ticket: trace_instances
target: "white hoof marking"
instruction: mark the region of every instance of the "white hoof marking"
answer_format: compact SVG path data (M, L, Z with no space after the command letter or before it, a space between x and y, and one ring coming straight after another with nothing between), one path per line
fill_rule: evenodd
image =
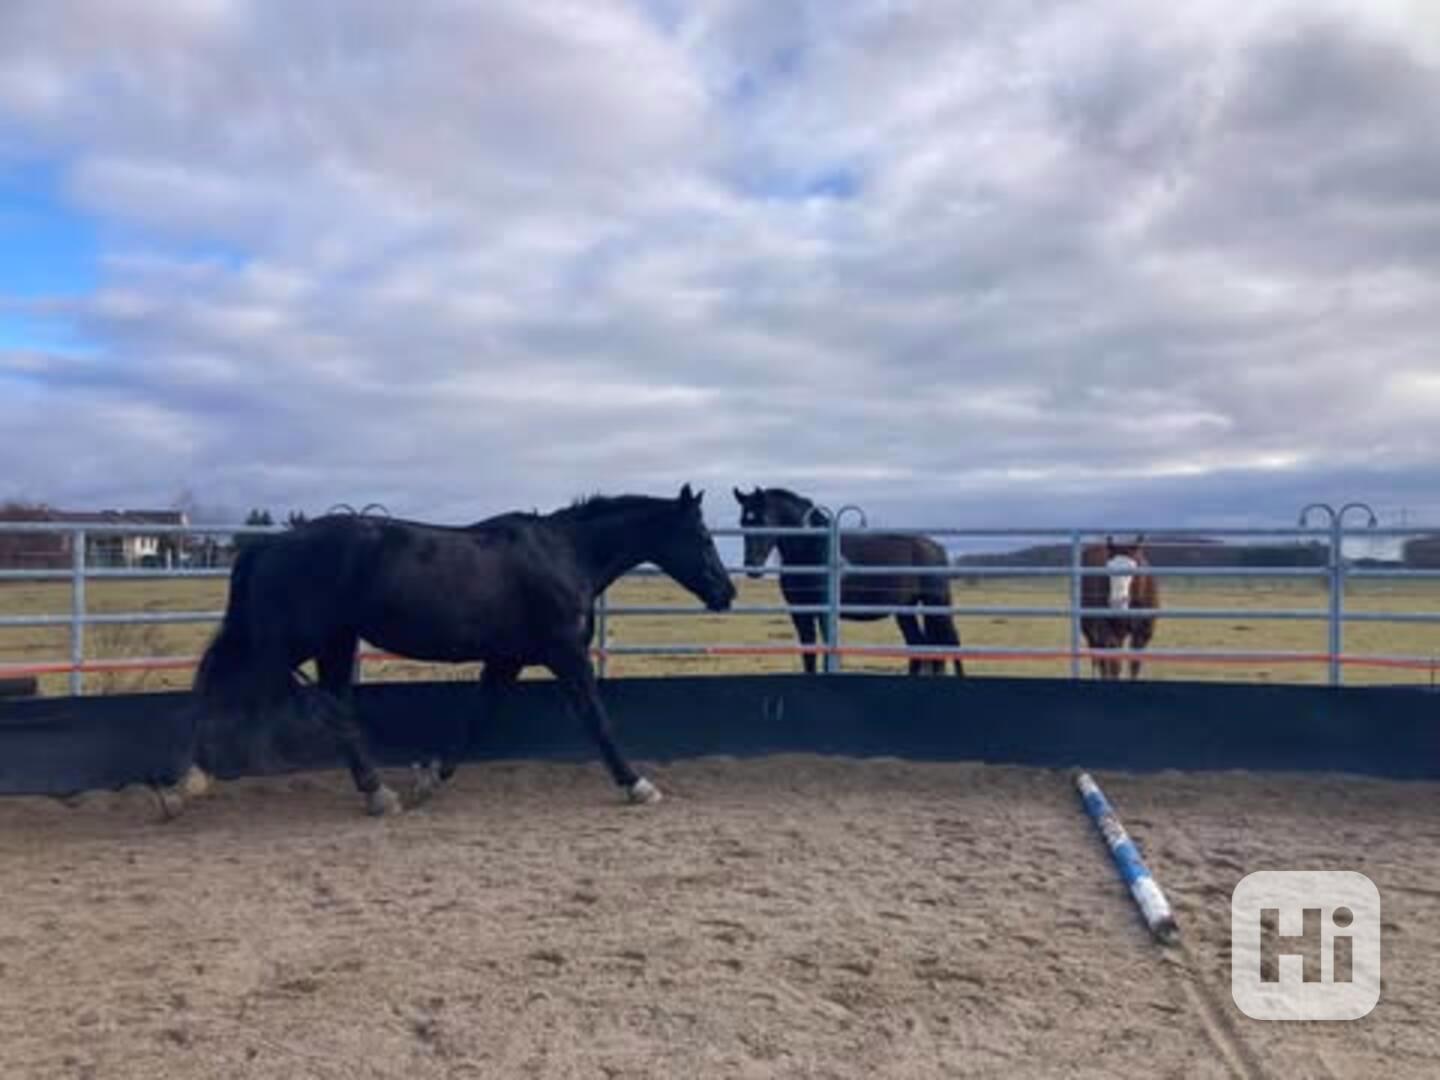
M412 780L411 797L412 803L417 804L425 801L432 797L444 784L440 776L440 764L438 760L433 760L427 765L412 764Z
M208 774L198 766L192 765L187 771L180 781L179 787L186 798L199 798L210 794L212 789L212 783Z
M632 804L648 804L660 802L663 796L657 787L647 779L642 777L629 787L627 791L627 797Z
M382 784L381 786L366 795L366 812L372 816L383 816L401 813L402 807L401 801L394 791Z
M185 797L180 785L169 787L157 787L152 789L157 799L163 820L169 821L179 817L183 813L186 804Z

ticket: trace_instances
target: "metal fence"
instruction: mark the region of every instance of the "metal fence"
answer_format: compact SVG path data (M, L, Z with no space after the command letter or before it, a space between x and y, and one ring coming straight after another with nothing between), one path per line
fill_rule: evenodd
M1135 527L1075 528L879 528L844 524L844 513L833 515L830 524L788 528L715 528L715 537L808 536L824 540L825 564L783 567L783 573L825 576L825 603L812 605L736 604L733 615L812 614L820 618L824 643L807 646L678 643L612 644L614 620L643 615L681 618L713 614L701 606L621 604L601 596L597 605L595 654L598 673L605 675L609 657L627 655L713 656L817 654L827 674L842 672L842 657L917 657L940 659L1068 660L1071 677L1082 675L1082 660L1096 656L1082 643L1082 618L1115 614L1111 609L1082 607L1081 582L1084 577L1135 574L1133 570L1081 565L1085 546L1108 535L1145 535L1148 546L1196 539L1309 540L1324 543L1324 566L1146 566L1142 572L1159 578L1302 579L1325 583L1328 603L1322 608L1196 608L1130 609L1127 614L1179 619L1299 620L1326 623L1328 634L1325 652L1148 648L1142 654L1113 649L1102 654L1121 660L1133 655L1156 660L1273 662L1326 665L1330 684L1341 685L1347 663L1436 670L1437 657L1411 654L1345 655L1344 630L1348 623L1373 622L1440 624L1440 611L1346 611L1345 590L1350 581L1373 579L1426 581L1440 579L1440 571L1398 565L1358 567L1344 557L1345 540L1434 536L1440 528L1347 528L1344 513L1320 506L1330 516L1326 526L1282 529ZM240 536L284 531L284 526L195 525L71 525L53 522L0 522L0 534L49 532L69 536L70 561L66 568L32 569L0 568L0 582L69 580L69 613L0 614L0 628L68 627L70 656L40 663L0 663L0 675L68 673L70 693L82 694L86 672L193 667L197 657L168 656L86 660L86 628L98 625L198 624L219 622L221 611L91 613L87 606L87 581L122 579L133 581L228 577L229 567L116 568L92 565L85 556L94 535L161 534ZM880 615L912 614L1021 618L1067 619L1070 639L1067 648L875 646L844 643L842 616L859 614ZM843 603L839 586L842 579L896 573L964 578L1061 579L1068 584L1068 602L1062 605L962 605L914 607ZM991 541L1059 542L1069 547L1068 565L857 566L843 560L843 539L868 532ZM778 576L782 568L772 564L762 568L729 565L728 571ZM653 567L641 567L633 576L659 575ZM364 653L363 659L386 658L381 653Z

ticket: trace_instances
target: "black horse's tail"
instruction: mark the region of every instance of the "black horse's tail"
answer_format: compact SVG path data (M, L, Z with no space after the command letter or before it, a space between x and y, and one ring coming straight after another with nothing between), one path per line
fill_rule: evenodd
M235 710L249 714L266 705L278 703L293 696L297 686L294 676L282 659L277 663L258 638L252 610L251 584L256 562L264 548L264 541L259 541L245 547L238 555L232 568L226 612L220 627L202 657L196 674L195 691L202 704L209 710Z
M943 545L929 537L917 537L915 544L914 558L916 565L931 567L949 567L950 572L926 575L920 579L920 596L922 605L949 607L952 603L951 582L962 573L951 561L949 554ZM944 649L958 649L962 643L953 616L948 613L923 614L922 633L926 644ZM964 676L963 660L956 656L953 663L956 676ZM935 661L931 669L936 675L944 672L944 661Z
M932 537L914 537L912 556L915 565L931 568L949 567L949 573L926 574L920 581L920 589L927 602L949 606L951 583L965 574L963 568L954 564L946 548Z

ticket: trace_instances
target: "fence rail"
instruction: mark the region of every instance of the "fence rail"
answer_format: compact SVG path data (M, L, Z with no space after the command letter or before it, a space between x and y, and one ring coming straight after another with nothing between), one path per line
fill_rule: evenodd
M1138 656L1182 663L1247 661L1292 664L1326 664L1331 684L1341 684L1346 666L1436 669L1436 657L1402 654L1348 656L1342 651L1346 623L1440 624L1440 611L1345 611L1344 588L1350 580L1438 580L1440 570L1350 565L1342 555L1346 539L1436 535L1440 528L1347 528L1340 514L1325 528L1204 529L1167 527L1115 528L872 528L844 524L843 512L822 526L713 529L716 537L803 536L825 540L825 564L784 567L782 573L822 577L823 603L736 605L734 615L810 615L820 617L826 641L812 645L774 645L677 643L638 645L612 644L613 619L640 616L686 617L715 615L699 605L613 603L603 594L597 602L595 659L603 677L609 657L631 655L704 656L819 656L827 673L840 672L844 656L937 659L1069 660L1071 677L1081 676L1081 660L1101 655L1122 659L1132 655L1127 649L1095 653L1082 645L1081 619L1114 614L1111 609L1082 606L1081 581L1086 576L1134 575L1134 570L1082 565L1082 553L1090 538L1143 533L1151 547L1195 542L1196 538L1323 540L1324 563L1312 566L1145 566L1143 573L1157 577L1306 580L1326 582L1328 603L1322 608L1174 607L1130 610L1131 615L1153 614L1172 621L1233 619L1324 622L1328 632L1328 649L1321 651L1150 648ZM69 660L0 664L0 675L68 673L71 693L82 693L87 672L189 668L198 658L181 656L86 660L85 633L87 626L217 623L222 611L125 612L89 613L86 582L112 580L210 579L228 577L228 567L127 568L89 565L88 541L95 536L180 534L233 536L283 532L284 526L85 524L50 522L0 522L0 533L56 533L69 537L69 566L26 569L0 568L0 582L70 581L70 611L30 615L0 615L0 629L68 627ZM923 614L977 617L1068 619L1069 642L1066 648L883 646L848 644L842 640L842 617L918 614L916 607L844 602L839 585L846 580L848 593L864 589L863 579L900 574L974 578L1060 579L1068 584L1068 603L1061 605L952 605L923 607ZM1056 540L1069 549L1064 565L855 566L843 559L844 538L878 532L983 540ZM775 578L782 568L734 565L727 571ZM631 573L641 578L661 575L648 565ZM399 659L367 650L361 660Z

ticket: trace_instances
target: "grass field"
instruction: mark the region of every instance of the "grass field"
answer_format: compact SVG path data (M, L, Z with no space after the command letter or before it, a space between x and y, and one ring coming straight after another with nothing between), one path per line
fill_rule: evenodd
M696 643L789 646L796 642L788 617L705 613L685 616L610 616L611 645ZM1160 620L1153 648L1324 652L1327 626L1323 622L1234 618L1192 620L1171 617ZM1163 581L1166 609L1204 608L1324 610L1328 599L1322 581L1209 579ZM162 581L91 581L86 590L91 613L213 611L223 608L226 586L223 578ZM148 656L194 656L203 648L213 626L199 625L93 625L86 628L86 657L95 660ZM967 647L1068 649L1069 625L1066 619L997 615L960 617L961 639ZM610 657L609 675L721 674L795 671L800 663L795 656L624 656ZM1320 683L1327 675L1322 663L1147 661L1147 678ZM1440 660L1440 624L1366 623L1345 626L1346 655L1407 654ZM954 603L966 606L1062 606L1068 601L1065 581L1028 578L956 581ZM1353 581L1344 600L1348 611L1440 612L1440 581ZM62 661L69 656L68 628L0 628L0 664ZM0 614L67 613L70 605L69 582L21 583L0 583ZM189 670L99 672L85 677L89 692L185 688L191 683ZM696 607L695 601L669 581L639 578L622 581L610 594L612 604L669 604ZM366 664L366 679L473 678L478 667L385 661ZM1068 673L1068 660L970 660L966 669L977 675L1059 676ZM1431 683L1436 670L1371 667L1347 665L1345 680L1351 683ZM902 642L893 621L843 624L843 644L897 646ZM780 604L774 579L739 581L739 604ZM906 666L903 658L847 658L846 670L900 671ZM65 693L65 675L42 676L43 693Z

